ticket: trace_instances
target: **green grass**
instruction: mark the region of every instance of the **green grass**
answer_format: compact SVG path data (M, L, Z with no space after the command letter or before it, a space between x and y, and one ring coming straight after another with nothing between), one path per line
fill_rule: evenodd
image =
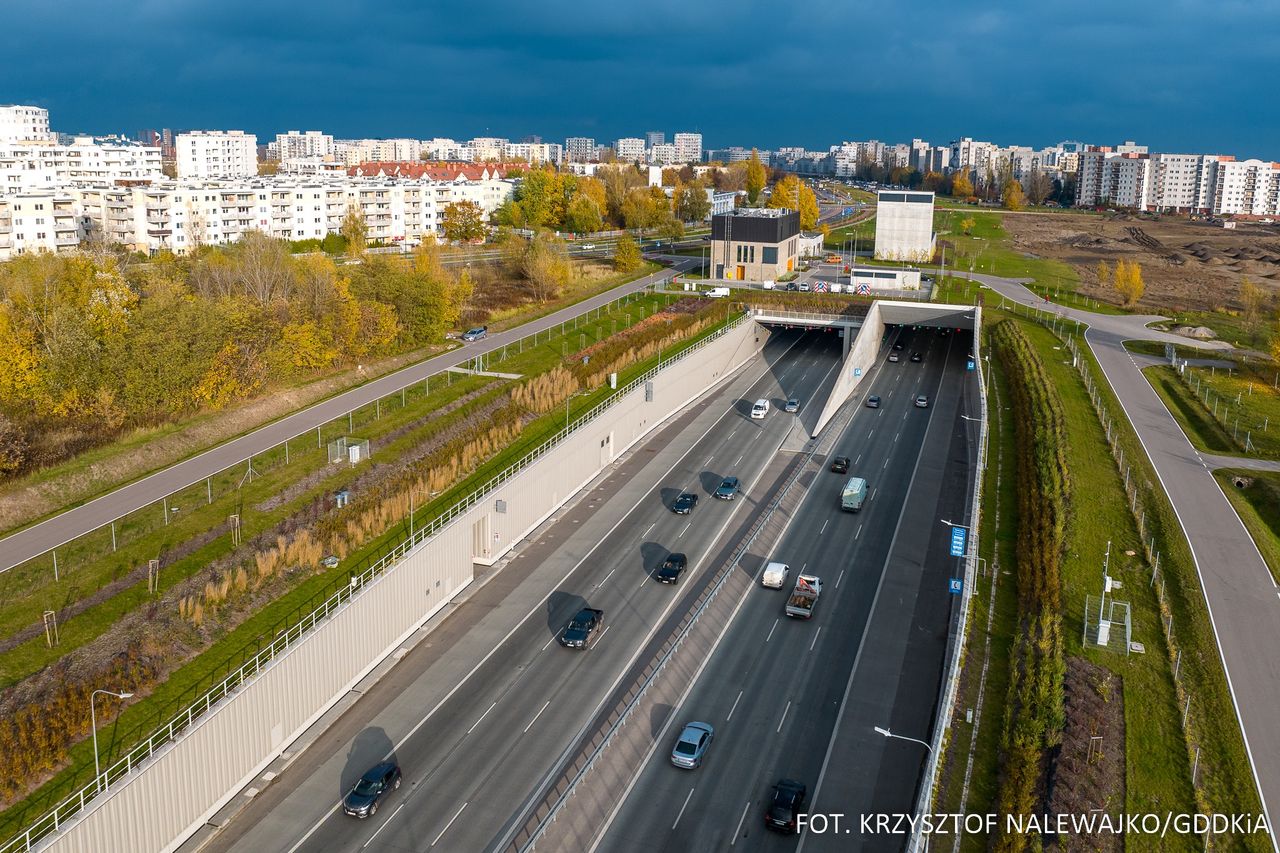
M339 568L308 576L173 672L147 696L124 710L113 725L98 734L103 764L114 760L271 642L279 632L290 627L348 582L348 578L363 571L407 538L407 522L391 529L348 557ZM528 424L519 439L421 509L416 518L422 526L564 427L564 411L559 409ZM0 813L0 838L4 838L47 811L79 787L92 780L92 744L84 740L70 748L70 765L21 802ZM606 387L570 401L570 419L578 417L614 392ZM663 352L662 357L668 359L722 328L723 321ZM619 372L619 389L657 364L657 356ZM538 347L552 354L538 353L538 361L558 362L553 343ZM654 307L675 297L647 296Z
M1230 343L1237 348L1252 349L1268 352L1274 336L1273 332L1274 324L1261 321L1256 328L1251 328L1246 320L1236 311L1222 309L1209 311L1171 311L1163 312L1176 324L1207 327L1214 331L1218 339Z
M1156 384L1155 377L1162 377L1156 388L1198 448L1214 452L1234 454L1246 453L1263 458L1280 459L1280 390L1276 386L1275 366L1271 363L1236 358L1234 369L1187 367L1181 380L1171 367L1148 367L1144 372Z
M1191 442L1199 451L1219 454L1232 454L1240 452L1230 435L1178 377L1171 367L1154 366L1143 369L1144 374Z
M1220 469L1213 473L1219 485L1247 528L1267 564L1274 579L1280 584L1280 473L1239 469ZM1237 487L1233 481L1238 476L1253 481L1244 488Z

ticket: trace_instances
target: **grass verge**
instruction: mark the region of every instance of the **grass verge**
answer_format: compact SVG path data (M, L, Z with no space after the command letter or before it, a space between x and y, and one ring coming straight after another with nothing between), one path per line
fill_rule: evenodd
M1280 584L1280 473L1238 469L1219 469L1214 472L1214 476L1249 532L1267 564L1274 579ZM1235 484L1237 476L1248 484L1240 488Z

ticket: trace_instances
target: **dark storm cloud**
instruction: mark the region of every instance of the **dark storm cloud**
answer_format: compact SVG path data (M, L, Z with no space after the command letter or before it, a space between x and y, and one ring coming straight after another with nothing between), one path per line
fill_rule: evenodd
M1163 150L1214 151L1280 158L1273 90L1280 59L1280 8L1273 4L1184 2L962 3L931 0L894 4L821 0L801 4L656 0L629 4L565 2L314 2L152 0L49 3L17 0L1 8L0 46L8 66L0 77L0 100L49 106L55 128L68 131L131 132L142 127L241 127L264 136L286 129L322 129L339 136L540 135L552 140L582 133L606 140L654 129L701 129L707 145L822 146L845 139L905 140L916 134L939 144L961 134L1005 143L1044 145L1067 137L1105 144L1131 137Z

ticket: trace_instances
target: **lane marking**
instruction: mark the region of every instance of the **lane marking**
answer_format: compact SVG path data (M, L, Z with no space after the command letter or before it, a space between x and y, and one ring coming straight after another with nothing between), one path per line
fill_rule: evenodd
M830 519L825 520L823 525L819 532L819 535L823 534L829 523Z
M714 456L708 458L707 462L705 463L704 467L709 467L714 457Z
M726 442L733 437L736 433L736 429L729 434L730 435L726 438Z
M854 462L855 467L859 462L862 454L859 454L856 458Z
M855 540L859 537L862 529L862 524L860 524L855 534Z
M897 443L899 439L900 435L900 431L896 434L895 432L894 443Z
M774 623L766 639L766 643L768 643L773 635L774 631L778 624L779 619L776 618Z
M731 843L731 847L735 845L737 838L740 834L747 814L751 805L749 800L744 807L742 814L735 830L734 837Z
M389 818L386 819L362 846L362 849L368 847L382 830L392 821L407 804L407 800L399 805Z
M781 719L776 730L776 733L780 733L790 709L792 703L789 699L785 708Z
M600 635L595 642L591 647L594 648L600 644L610 628L612 627L609 624Z
M810 651L814 650L816 643L822 629L821 625L815 633L812 641L810 647Z
M882 470L886 469L889 461L888 457L886 457L886 458L883 465L882 466Z
M524 729L522 733L527 733L537 720L550 704L550 700L547 700L534 717L530 721Z
M672 826L672 830L676 829L677 826L694 792L695 788L691 788Z
M597 590L601 588L613 575L616 571L617 567L613 568L605 578L596 585Z
M641 537L647 536L650 531L656 526L656 522L654 522L645 530Z
M845 569L841 569L840 573L834 586L834 588L838 588L843 577L845 573Z
M495 700L489 707L476 721L467 731L466 734L471 734L474 730L482 721L496 706L497 702Z
M432 847L436 846L443 836L453 824L461 814L463 810L467 807L468 803L465 802L437 836L430 846Z
M868 440L873 436L875 431L874 428L868 433Z
M555 635L553 635L542 648L544 652L555 639Z
M691 525L691 521L686 524L686 525L681 531L676 538L682 538L685 532L689 529Z
M735 467L739 465L744 457L745 453L744 455L739 457L735 463Z
M726 718L726 723L731 719L733 714L736 710L744 691L740 690L737 696L729 713Z

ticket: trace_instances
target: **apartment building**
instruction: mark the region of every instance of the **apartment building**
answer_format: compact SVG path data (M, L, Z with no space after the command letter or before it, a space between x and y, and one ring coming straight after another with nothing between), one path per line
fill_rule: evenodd
M999 146L989 142L976 141L969 137L963 137L950 143L950 169L954 171L964 171L978 178L996 174L998 170L999 154Z
M645 135L645 142L646 148L650 148L655 145L665 144L666 140L665 132L659 131L648 131Z
M192 131L179 134L176 140L178 177L186 179L205 179L251 177L257 174L257 136L238 130L226 131Z
M76 137L69 146L47 141L0 142L0 194L9 194L43 188L58 188L87 183L116 183L122 181L151 181L163 178L160 148L124 141L101 144L92 137Z
M732 146L722 149L714 149L708 150L707 155L708 161L719 162L728 164L736 162L749 161L751 157L752 149L745 148L740 146Z
M1151 209L1184 212L1207 212L1213 207L1216 187L1216 166L1221 158L1216 155L1176 154L1154 154L1150 158L1151 181L1151 195L1144 207Z
M645 161L646 142L643 138L629 137L617 139L614 145L615 156L618 161L628 163L641 163Z
M1239 161L1232 159L1222 158L1215 164L1212 212L1217 215L1242 214L1273 217L1280 214L1280 164L1253 159Z
M0 142L41 141L55 141L50 129L48 110L38 107L22 105L0 105Z
M648 163L659 166L671 166L679 163L676 146L671 143L661 143L653 145L649 148Z
M697 163L703 160L702 133L675 133L673 140L677 163Z
M594 138L580 137L569 137L564 144L564 152L566 160L570 162L589 162L596 158L596 144Z
M1137 154L1119 154L1104 150L1086 151L1080 155L1076 194L1076 204L1082 206L1108 205L1129 208L1146 208L1151 189L1150 158Z
M558 143L526 142L508 144L503 159L509 161L521 161L531 164L549 163L558 164L563 161L563 146Z
M464 153L465 159L475 162L495 161L507 159L510 142L507 138L480 137L469 140L464 147ZM389 159L406 159L404 158L385 158Z
M49 189L18 193L0 197L0 260L26 253L43 252L57 253L73 250L79 246L86 233L87 223L73 194L60 190Z
M276 135L273 152L278 160L283 161L315 157L324 158L334 154L334 139L332 135L325 134L320 131L307 131L303 133L295 130L291 130L286 133Z

